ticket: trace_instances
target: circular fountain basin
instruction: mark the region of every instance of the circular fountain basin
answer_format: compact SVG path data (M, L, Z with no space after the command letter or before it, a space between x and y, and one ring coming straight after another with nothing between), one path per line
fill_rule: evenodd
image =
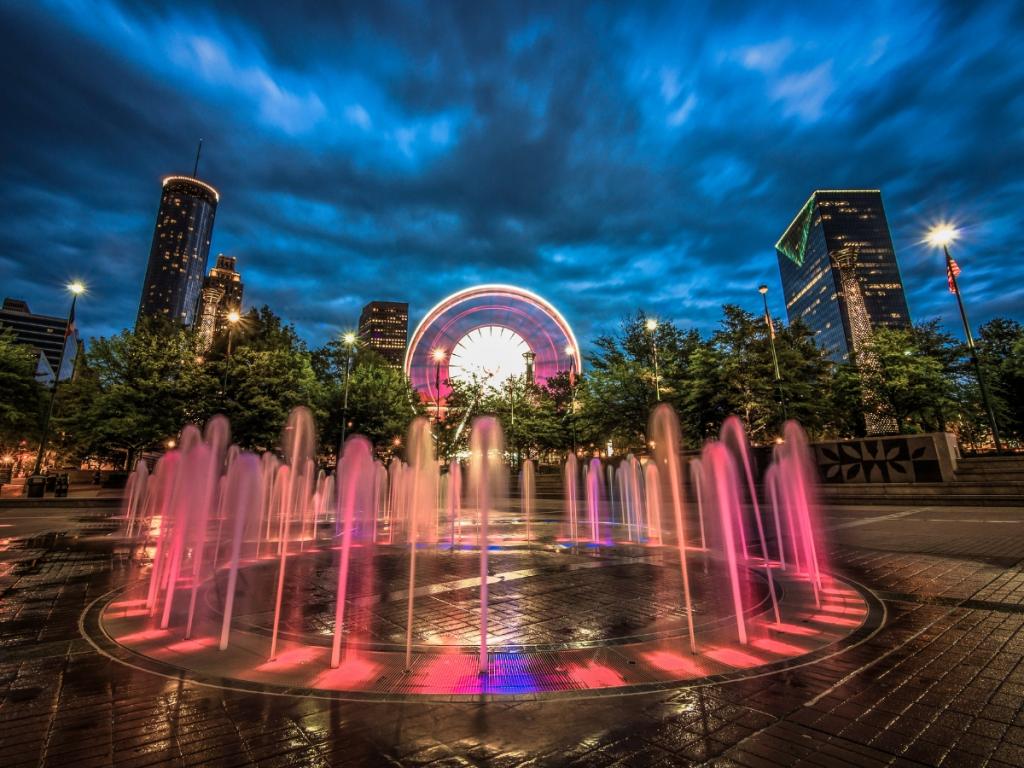
M487 673L479 672L479 553L474 546L419 550L411 664L405 669L406 549L380 547L360 570L360 552L354 555L355 571L374 575L355 582L347 602L343 658L338 668L330 668L337 553L328 548L288 556L277 652L269 658L278 559L249 563L239 573L240 599L236 602L228 649L219 651L225 573L204 582L197 591L197 618L190 639L183 634L190 590L180 592L169 629L160 629L145 607L145 585L127 588L96 602L85 615L82 628L97 647L116 659L160 673L224 687L301 695L383 700L443 700L551 696L587 697L740 679L816 662L864 640L881 624L882 606L867 590L833 575L824 580L817 604L810 581L788 570L772 569L780 614L776 621L762 567L748 567L749 608L743 618L748 642L738 643L737 618L722 607L727 598L720 590L721 562L693 558L689 570L697 648L692 650L682 595L679 563L670 550L624 544L575 548L510 542L490 548Z

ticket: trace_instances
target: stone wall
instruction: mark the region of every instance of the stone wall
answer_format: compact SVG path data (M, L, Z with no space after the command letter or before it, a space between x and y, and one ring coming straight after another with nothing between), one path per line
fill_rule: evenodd
M825 484L944 482L952 482L959 456L954 435L947 433L929 433L917 435L903 435L824 442L812 444L821 480Z

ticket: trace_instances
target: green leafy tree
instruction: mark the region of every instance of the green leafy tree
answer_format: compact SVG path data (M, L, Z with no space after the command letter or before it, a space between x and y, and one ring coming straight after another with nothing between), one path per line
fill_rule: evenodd
M865 345L865 352L874 358L876 364L859 366L865 408L872 408L894 419L901 433L944 431L948 419L958 412L958 385L962 370L962 348L956 340L939 329L935 321L908 329L880 327L875 329Z
M313 356L290 324L286 324L265 305L243 316L232 336L232 352L228 357L226 336L218 339L207 355L209 370L215 371L220 382L213 411L223 413L229 417L232 428L232 439L243 448L260 451L274 450L279 447L281 432L291 411L299 405L310 408L321 427L325 423L324 396L323 388L314 371Z
M779 433L784 414L799 421L812 433L819 433L824 423L822 416L822 392L826 389L830 368L806 326L800 322L787 326L774 319L776 353L786 406L783 410L779 385L776 379L769 329L763 317L751 314L734 305L724 305L721 325L707 343L697 347L691 357L685 380L686 392L680 410L684 427L684 436L692 447L717 434L724 419L731 414L739 415L754 441L770 441Z
M15 448L23 438L32 441L38 440L45 393L45 388L35 380L37 355L31 348L24 345L16 344L12 331L0 329L0 408L0 453Z
M346 435L360 434L370 439L379 454L392 452L395 438L403 439L413 418L426 412L420 397L401 368L392 364L376 352L364 347L352 349L336 338L312 352L312 366L321 386L322 407L325 417L319 428L325 452L335 453L340 445L345 409L345 380L347 374L349 386Z
M582 443L596 447L611 439L615 445L630 449L642 449L646 444L646 430L650 411L658 401L658 389L662 400L682 409L688 397L688 371L691 358L700 347L699 335L694 331L683 331L670 322L661 321L650 331L647 316L640 312L623 320L617 334L601 336L595 342L595 351L588 356L586 375L581 382L576 395L580 405L577 427Z
M194 334L171 323L155 320L141 323L134 331L124 331L115 337L94 339L85 353L80 375L73 381L60 386L54 420L54 429L65 435L81 454L107 458L120 458L128 468L139 450L156 447L179 432L184 423L204 421L210 413L216 382L210 375L198 353Z
M978 356L985 370L987 380L1001 431L1007 439L1019 441L1024 439L1024 329L1019 322L1003 318L996 318L982 326L979 330L977 345ZM988 418L984 413L981 418Z

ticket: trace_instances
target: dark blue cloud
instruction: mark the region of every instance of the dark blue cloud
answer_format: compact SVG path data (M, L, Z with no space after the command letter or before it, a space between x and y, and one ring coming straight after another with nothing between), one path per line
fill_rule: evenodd
M0 250L4 294L26 298L40 311L61 312L60 285L74 274L92 286L78 316L86 334L110 334L134 320L163 174L189 170L194 140L206 138L201 174L222 192L212 250L238 255L250 304L269 303L315 344L354 322L364 301L377 298L410 300L414 319L448 292L476 282L515 282L541 293L561 308L582 338L608 328L637 307L709 331L724 301L757 307L756 285L768 281L777 312L783 313L773 243L814 187L881 187L915 320L939 316L953 329L958 319L945 289L942 261L919 242L929 223L950 217L966 228L957 252L974 321L1005 314L1024 320L1024 261L1019 237L1024 147L1024 11L1018 3L898 3L816 5L783 13L744 3L656 4L637 10L583 3L349 3L329 12L333 4L97 2L8 4L0 10L8 43L0 52L5 74Z

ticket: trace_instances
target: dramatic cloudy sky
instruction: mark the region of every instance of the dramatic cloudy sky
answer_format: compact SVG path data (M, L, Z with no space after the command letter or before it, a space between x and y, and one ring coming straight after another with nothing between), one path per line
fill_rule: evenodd
M92 289L78 316L85 335L108 335L134 322L163 174L190 171L196 138L205 138L201 175L221 191L212 250L238 256L249 304L268 304L293 322L312 344L354 323L365 300L409 300L414 320L449 291L479 282L514 282L538 291L560 307L583 339L637 308L710 331L724 301L758 307L757 284L769 282L775 312L783 314L774 243L814 187L882 188L914 320L939 316L954 329L957 321L939 258L919 242L932 221L952 217L966 229L956 251L974 321L1007 314L1024 320L1024 249L1020 232L1024 185L1024 5L1018 3L800 2L781 14L774 3L620 4L347 1L343 3L191 2L13 0L0 5L3 44L0 294L26 298L36 311L64 312L60 287L70 275L83 277Z

